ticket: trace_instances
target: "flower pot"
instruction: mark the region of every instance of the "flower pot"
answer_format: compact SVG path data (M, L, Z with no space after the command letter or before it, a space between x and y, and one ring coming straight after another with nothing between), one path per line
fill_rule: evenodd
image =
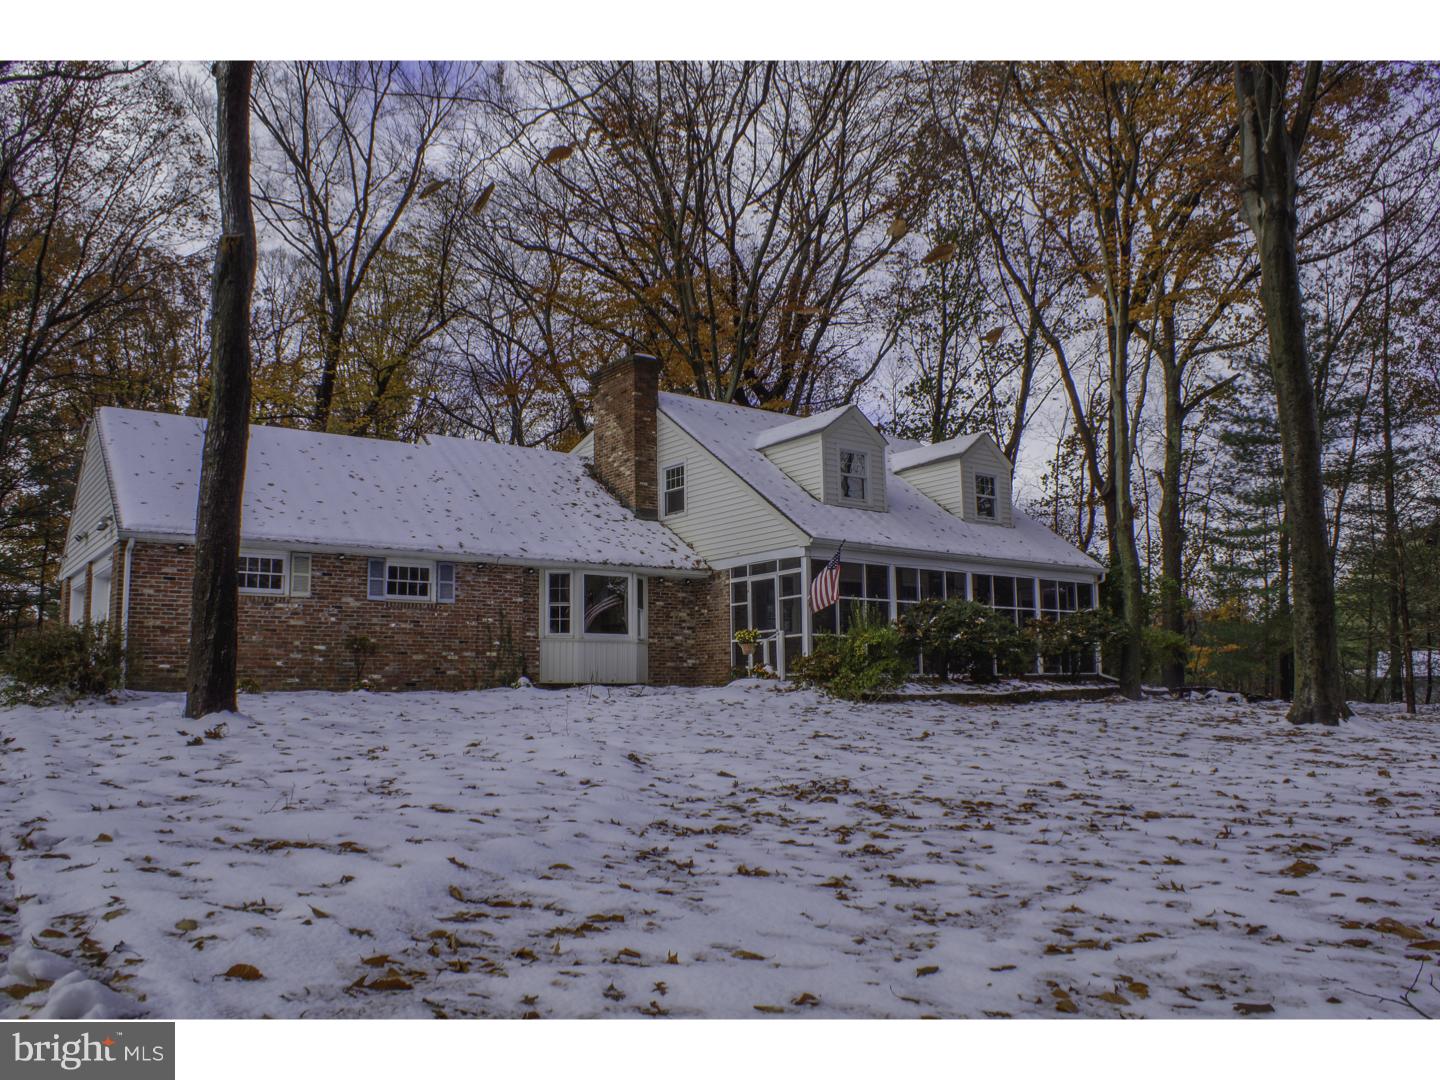
M738 643L742 653L747 658L752 656L755 648L755 643L751 642L743 642Z

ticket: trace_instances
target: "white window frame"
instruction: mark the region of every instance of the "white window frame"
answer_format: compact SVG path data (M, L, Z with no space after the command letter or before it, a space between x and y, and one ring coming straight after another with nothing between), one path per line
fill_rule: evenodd
M645 639L642 621L649 622L642 614L643 608L638 593L643 576L631 572L591 567L593 568L551 569L540 575L540 630L543 637L560 640L591 642L637 642ZM625 634L588 633L584 629L584 578L588 576L623 578L627 580L626 610L627 630ZM549 584L552 576L568 575L570 580L569 588L570 632L552 632L550 628Z
M434 560L394 557L371 557L366 564L366 599L395 603L428 604L454 604L458 591L458 564L447 560ZM424 596L401 596L388 594L389 570L392 566L420 568L428 571L428 594ZM375 579L370 570L374 563L382 563L380 582L382 594L378 595L371 590L371 584ZM449 585L450 596L445 598L439 596L443 585ZM442 581L442 567L452 568L448 571L450 578L448 582Z
M290 579L290 561L288 552L243 549L238 553L241 561L248 559L260 559L279 560L281 584L278 589L238 587L239 594L273 597L288 596ZM237 576L247 572L243 566L237 567Z
M662 518L675 518L683 516L689 509L688 472L686 460L681 459L668 462L660 467L660 501ZM671 490L680 491L681 509L671 512L668 507L668 495ZM680 486L673 490L668 487L668 473L675 468L680 470Z
M999 518L998 507L999 492L998 477L992 474L975 473L974 480L975 515L977 519L995 521ZM991 513L987 514L981 511L981 500L986 498L990 500ZM981 486L982 481L988 481L991 489L989 493L982 492Z
M573 636L576 625L574 607L574 576L572 571L547 571L542 577L542 632L546 637L568 638ZM551 629L552 607L565 609L566 631L557 631ZM551 594L551 579L564 579L566 585L564 602L553 601Z
M840 446L837 457L838 481L838 494L841 499L849 502L860 503L868 502L871 489L869 467L870 451ZM845 459L847 454L860 460L860 473L847 472L845 468ZM845 494L846 479L859 480L861 488L861 495Z

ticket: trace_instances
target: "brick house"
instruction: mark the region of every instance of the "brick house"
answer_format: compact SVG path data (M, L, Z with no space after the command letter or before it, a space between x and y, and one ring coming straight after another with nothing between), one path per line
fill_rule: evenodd
M251 430L242 525L239 675L243 683L266 689L459 689L496 684L522 674L542 683L714 684L744 662L730 638L743 625L762 632L756 659L781 672L823 632L840 629L864 606L894 616L923 598L964 595L1024 618L1093 605L1101 567L1010 505L1011 465L983 434L925 446L886 438L852 405L803 419L658 392L658 362L634 355L611 365L596 382L594 430L569 454L436 436L418 445L265 427ZM71 622L110 620L124 640L127 686L176 690L183 686L203 420L107 407L90 423L62 569L62 605ZM811 579L844 541L839 601L816 613L805 600Z

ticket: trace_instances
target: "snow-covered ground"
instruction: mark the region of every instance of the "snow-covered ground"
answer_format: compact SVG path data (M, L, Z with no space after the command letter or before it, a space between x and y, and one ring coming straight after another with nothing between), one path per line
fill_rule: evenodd
M468 694L248 695L222 737L187 746L200 727L180 720L177 696L136 694L119 703L0 711L0 1009L5 1015L296 1016L1105 1016L1416 1016L1399 998L1440 1014L1439 978L1440 713L1417 719L1372 709L1337 732L1288 727L1276 709L1223 701L964 707L930 704L849 706L763 681L717 689L507 690Z

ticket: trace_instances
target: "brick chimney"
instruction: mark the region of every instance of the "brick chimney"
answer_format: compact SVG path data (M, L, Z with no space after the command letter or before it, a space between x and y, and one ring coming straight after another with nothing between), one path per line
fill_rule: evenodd
M654 356L635 353L609 364L596 378L593 400L594 422L594 464L596 476L640 518L658 518L656 426L657 422L659 363Z

